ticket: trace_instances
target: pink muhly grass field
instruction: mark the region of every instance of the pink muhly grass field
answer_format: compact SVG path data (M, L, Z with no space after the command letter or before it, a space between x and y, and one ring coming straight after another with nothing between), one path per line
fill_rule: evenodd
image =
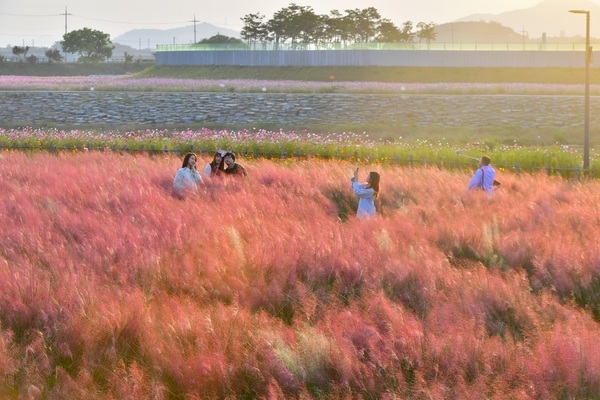
M600 310L599 287L600 183L578 183L545 176L499 174L503 185L491 200L481 193L466 193L468 174L431 168L361 166L361 179L371 167L382 174L382 194L377 204L380 215L376 220L358 221L354 216L356 200L348 185L353 165L344 162L237 160L249 170L249 179L205 181L198 194L181 199L171 193L172 180L182 161L175 157L92 152L47 154L4 151L0 155L0 305L0 398L187 398L393 398L590 398L600 392Z

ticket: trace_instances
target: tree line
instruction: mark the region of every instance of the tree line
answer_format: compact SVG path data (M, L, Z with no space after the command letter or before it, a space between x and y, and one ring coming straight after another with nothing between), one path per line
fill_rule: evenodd
M89 63L100 62L110 58L115 47L110 39L110 35L101 31L88 28L75 30L65 34L59 44L64 53L78 54L78 62ZM20 61L26 61L29 63L35 64L38 60L35 55L26 56L30 49L30 46L12 46L12 52L15 56L20 57ZM46 50L45 53L49 63L61 62L63 58L59 49L55 47ZM134 57L132 55L125 53L125 62L132 62Z
M265 15L258 13L250 13L240 19L245 23L241 31L241 36L249 46L265 45L273 42L276 46L283 43L291 43L292 48L299 47L309 44L344 45L351 43L386 43L424 41L429 43L436 38L435 23L418 22L415 29L411 21L405 21L400 28L387 18L382 18L376 8L370 7L363 9L349 9L342 12L333 9L328 15L317 15L310 6L302 6L293 3L274 13L273 17L265 21Z
M265 16L259 13L250 13L240 19L245 23L240 34L247 46L255 47L261 44L264 48L269 43L274 43L276 49L279 44L290 43L293 48L300 48L309 44L340 46L345 46L351 43L391 43L424 41L428 44L436 38L435 25L431 23L418 22L414 28L412 21L405 21L400 28L387 18L382 18L376 8L370 7L363 9L333 10L327 15L317 15L310 6L302 6L292 3L273 14L272 18L265 20ZM88 28L82 28L65 34L59 43L64 53L77 53L79 62L98 62L110 58L114 49L109 34ZM243 42L238 39L217 35L211 38L202 40L199 44L230 44ZM31 63L37 63L37 57L33 55L27 56L30 46L14 46L12 50L13 54ZM49 63L62 61L61 52L56 48L50 48L45 53ZM133 56L126 54L126 62L131 60Z

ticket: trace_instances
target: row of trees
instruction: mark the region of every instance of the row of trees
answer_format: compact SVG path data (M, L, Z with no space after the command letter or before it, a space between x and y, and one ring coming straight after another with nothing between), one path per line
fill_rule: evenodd
M373 7L362 9L345 10L343 14L335 9L328 15L317 15L310 6L300 6L292 2L288 7L283 8L275 13L271 19L265 21L265 16L260 14L248 14L241 19L244 23L241 36L249 46L271 43L278 45L289 41L294 49L297 45L314 44L340 44L377 42L382 43L424 41L428 43L436 38L435 24L418 22L416 32L411 21L406 21L400 29L388 19L382 18L378 11ZM60 42L63 52L80 55L78 60L82 62L97 62L112 57L113 46L109 34L88 28L82 28L65 34ZM27 56L29 46L13 46L13 54L33 63L37 61L37 56ZM216 43L237 43L241 40L219 35L201 43L205 44ZM62 58L58 48L46 50L46 56L50 62L60 62Z
M38 60L37 56L33 55L27 56L28 51L29 53L30 47L28 46L13 46L12 51L13 55L20 57L24 60L30 63L35 64ZM45 51L45 55L47 58L49 63L61 62L63 58L60 53L59 49L52 48Z
M317 15L310 6L300 6L292 2L288 7L283 8L275 13L271 19L265 21L265 16L258 13L250 13L241 18L244 23L240 36L250 45L273 43L277 45L289 41L293 47L300 44L339 44L376 42L382 43L423 41L428 43L435 39L436 35L434 23L427 23L419 22L416 26L416 32L411 21L406 21L400 28L388 19L382 18L378 11L373 7L362 9L345 10L343 14L337 10L331 11L329 15Z
M97 30L93 30L89 28L83 28L83 29L71 31L63 36L63 40L59 42L63 52L75 54L79 55L78 60L82 62L99 62L111 57L114 47L110 39L110 35ZM13 46L12 53L16 56L30 63L36 63L38 58L34 55L26 56L30 49L30 46ZM60 62L62 61L61 51L57 48L51 48L44 51L49 63ZM130 63L133 59L133 55L125 54L125 61Z

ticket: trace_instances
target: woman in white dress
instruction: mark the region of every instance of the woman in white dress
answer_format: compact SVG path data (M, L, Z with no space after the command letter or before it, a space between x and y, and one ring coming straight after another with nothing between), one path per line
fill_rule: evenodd
M173 186L176 192L180 195L184 195L187 193L197 193L197 184L202 182L202 177L196 168L197 156L193 153L187 153L183 160L182 167L178 169L174 179Z
M376 217L376 210L374 200L379 197L380 185L380 176L378 172L371 171L368 176L365 183L358 183L358 168L354 171L354 175L351 179L351 184L355 194L359 197L359 202L357 212L357 218L361 219L369 217Z

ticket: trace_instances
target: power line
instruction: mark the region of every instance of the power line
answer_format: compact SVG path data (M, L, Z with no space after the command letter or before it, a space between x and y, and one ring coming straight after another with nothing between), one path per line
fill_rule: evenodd
M142 22L124 21L120 21L108 19L104 19L89 17L84 15L74 14L69 13L69 15L77 17L82 19L101 22L113 23L117 24L136 25L167 25L182 24L188 22L194 22L192 21L185 21L155 22L149 21ZM28 17L26 18L35 17L52 17L55 15L31 14L22 14L0 13L0 16L23 17ZM215 25L223 25L220 23L213 22L207 21L203 21ZM241 26L243 25L237 24L224 24L227 26ZM200 20L196 20L195 15L193 19L197 22L201 22ZM63 13L58 15L65 15Z
M54 14L44 15L39 14L35 15L31 14L18 14L4 13L0 13L0 16L4 16L21 17L26 17L30 18L31 17L50 17L55 16Z
M76 14L74 14L80 18L95 21L113 23L119 24L140 25L148 24L157 25L182 24L181 23L189 22L190 21L185 21L163 22L131 22L121 21L109 20L87 17Z
M136 25L143 24L150 24L154 25L161 24L165 25L172 24L177 24L184 23L190 21L158 22L141 22L119 21L111 20L88 17L83 15L69 13L68 15L75 16L84 19L102 22L107 22L111 23ZM34 18L43 17L52 17L56 15L52 14L20 14L4 13L0 13L0 16L19 17L24 17L29 18L36 17ZM65 15L66 11L66 6L65 8L65 12L58 15Z

